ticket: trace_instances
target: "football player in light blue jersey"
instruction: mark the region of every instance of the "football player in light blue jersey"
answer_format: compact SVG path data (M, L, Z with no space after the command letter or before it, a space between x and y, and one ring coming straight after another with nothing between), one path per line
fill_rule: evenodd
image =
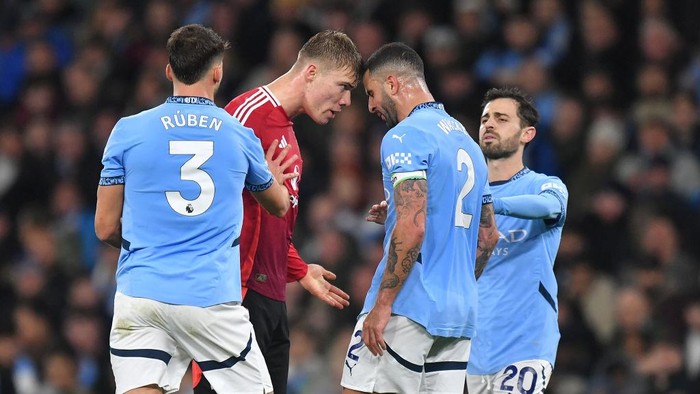
M223 75L223 56L228 43L210 29L195 24L174 30L167 44L169 59L165 74L173 83L174 94L160 106L120 120L115 126L104 151L95 222L96 233L101 240L121 250L117 270L117 291L110 341L111 359L118 393L158 393L176 391L191 358L210 368L207 375L218 392L261 392L267 373L245 309L241 304L240 265L238 261L238 240L242 223L242 190L245 185L270 212L282 217L289 208L288 192L282 183L297 174L282 174L293 158L282 164L286 151L281 152L273 161L274 147L264 157L258 138L212 102Z
M479 311L475 336L472 341L471 355L467 370L468 393L543 393L550 379L560 336L557 318L557 285L553 269L565 220L568 195L567 189L559 178L533 172L523 165L523 153L526 146L535 137L538 114L530 99L516 88L490 89L485 96L479 135L480 146L488 161L489 179L500 237L488 265L478 279Z
M347 392L461 392L464 386L464 373L469 353L469 339L473 332L477 302L475 271L475 261L487 260L497 239L484 157L478 146L460 123L446 112L442 104L436 102L426 86L422 61L416 52L405 44L393 43L382 47L367 60L363 81L367 93L369 110L382 118L390 128L381 144L382 175L388 207L383 257L378 266L349 346L341 384Z

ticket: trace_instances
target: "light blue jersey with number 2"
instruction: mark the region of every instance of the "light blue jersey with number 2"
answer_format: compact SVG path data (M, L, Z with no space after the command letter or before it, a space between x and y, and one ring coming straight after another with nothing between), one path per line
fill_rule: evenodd
M242 192L244 185L250 189L263 190L271 186L273 179L265 161L260 142L250 129L245 128L226 112L206 98L175 96L160 106L120 120L113 129L104 152L100 185L124 184L124 205L122 215L122 247L117 269L117 291L130 296L150 299L172 304L206 306L241 300L240 270L238 241L243 217Z
M392 174L425 171L427 178L427 215L426 230L420 255L393 304L392 313L407 317L421 325L432 335L448 337L471 337L474 327L477 303L477 294L474 268L482 202L490 200L485 159L479 147L459 122L447 114L440 103L424 103L415 108L408 117L387 132L381 144L382 173L385 196L388 202L388 210L384 243L384 256L379 264L366 299L362 313L368 313L374 305L386 264L391 235L396 224L396 209L393 199L394 194Z

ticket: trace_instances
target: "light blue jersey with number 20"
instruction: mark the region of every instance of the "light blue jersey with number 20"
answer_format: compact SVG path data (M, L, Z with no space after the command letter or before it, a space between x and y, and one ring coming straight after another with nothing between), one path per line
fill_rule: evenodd
M227 113L208 99L197 97L170 97L167 102L155 108L120 120L113 129L104 152L100 185L124 184L124 203L122 215L122 232L123 242L117 269L117 291L130 296L150 299L172 304L207 306L241 300L240 270L238 241L243 217L242 187L261 191L271 186L272 178L265 161L260 142L250 129L245 128Z
M561 206L560 215L551 219L524 219L516 217L497 215L496 220L500 236L496 247L478 283L479 293L479 312L476 336L472 340L471 354L467 370L471 375L491 375L509 366L514 380L518 369L510 366L515 363L527 360L546 360L553 366L560 336L557 317L558 307L557 296L558 288L553 268L565 221L568 191L559 178L536 173L526 168L513 176L510 180L490 183L494 198L529 195L547 194L555 196Z
M407 317L421 325L432 335L448 337L472 337L476 315L477 295L474 269L481 207L484 200L491 201L487 180L487 169L482 152L462 124L447 114L440 103L425 103L416 107L409 116L386 133L381 146L383 186L388 205L384 246L384 256L379 264L366 299L362 313L368 313L375 303L387 260L391 235L396 224L396 209L393 199L394 194L392 174L425 171L427 178L427 213L426 230L420 255L393 304L392 313Z

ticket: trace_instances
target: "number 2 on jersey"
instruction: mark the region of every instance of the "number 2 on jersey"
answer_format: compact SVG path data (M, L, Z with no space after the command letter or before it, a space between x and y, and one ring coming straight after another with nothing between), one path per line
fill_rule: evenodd
M457 152L457 168L459 172L463 171L463 166L466 166L467 172L467 178L458 196L455 211L455 226L467 228L470 228L473 216L474 215L462 212L463 200L473 188L475 184L474 173L475 173L473 161L467 152L463 149L459 149Z
M169 146L169 153L173 155L194 155L180 167L180 179L187 180L196 182L200 188L200 193L198 197L192 200L184 199L180 191L168 191L165 193L168 202L172 209L178 213L187 216L196 216L205 212L212 205L214 198L215 186L213 180L209 174L200 168L208 159L212 157L214 144L213 141L170 141Z

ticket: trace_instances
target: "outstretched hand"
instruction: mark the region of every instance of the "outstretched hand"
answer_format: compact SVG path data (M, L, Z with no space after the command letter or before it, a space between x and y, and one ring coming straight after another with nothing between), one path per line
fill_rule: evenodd
M308 264L308 272L299 282L306 290L327 304L338 309L342 309L349 305L349 295L337 287L328 282L328 280L336 280L336 275L332 272L327 270L317 264Z
M385 223L387 216L387 209L388 205L387 201L382 201L378 204L374 204L370 209L367 217L366 218L367 221L372 222L383 225Z
M268 148L265 157L270 171L279 184L284 185L285 181L300 176L297 172L284 173L290 166L293 163L297 160L298 156L299 155L295 154L285 161L283 161L289 152L291 145L288 145L283 148L275 158L274 154L279 142L276 138Z

